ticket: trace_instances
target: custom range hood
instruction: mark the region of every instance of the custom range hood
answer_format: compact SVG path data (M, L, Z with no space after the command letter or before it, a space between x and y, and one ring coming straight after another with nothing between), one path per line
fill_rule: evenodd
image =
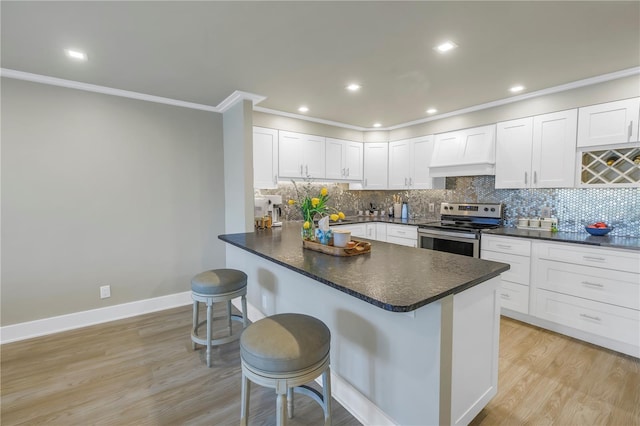
M467 129L436 135L433 154L429 172L431 177L445 177L491 175L495 175L495 152L496 124Z

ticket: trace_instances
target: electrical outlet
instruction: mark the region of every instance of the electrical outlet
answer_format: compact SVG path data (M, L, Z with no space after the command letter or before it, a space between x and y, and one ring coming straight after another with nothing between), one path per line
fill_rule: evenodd
M110 285L100 286L100 297L101 299L108 298L111 296Z
M543 218L550 218L551 216L551 207L544 206L546 207L541 207L541 209L540 216Z
M435 203L429 203L429 212L432 213L435 211Z

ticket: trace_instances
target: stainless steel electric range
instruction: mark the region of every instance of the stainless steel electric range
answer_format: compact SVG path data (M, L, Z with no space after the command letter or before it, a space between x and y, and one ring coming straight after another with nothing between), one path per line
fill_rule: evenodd
M503 205L498 203L442 203L440 207L441 221L420 225L418 231L418 247L433 250L446 252L480 258L480 242L482 230L497 228L503 226L504 214Z

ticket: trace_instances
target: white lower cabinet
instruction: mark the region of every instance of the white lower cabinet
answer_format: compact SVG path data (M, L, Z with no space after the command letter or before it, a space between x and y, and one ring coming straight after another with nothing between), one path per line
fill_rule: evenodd
M500 295L501 307L510 310L525 314L529 314L529 298L531 242L527 239L507 237L483 235L481 241L481 258L497 262L508 263L512 268L502 274L502 284ZM503 313L509 314L503 310Z
M481 258L511 264L511 269L501 275L500 302L504 315L640 358L640 252L636 251L590 246L578 244L551 242L515 237L483 235L481 242Z

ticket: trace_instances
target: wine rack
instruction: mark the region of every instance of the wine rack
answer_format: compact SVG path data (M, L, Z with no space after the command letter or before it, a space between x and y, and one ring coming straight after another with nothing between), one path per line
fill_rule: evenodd
M640 185L640 147L630 147L626 148L614 148L592 151L587 151L581 152L580 186L585 187L597 186L606 187L631 187Z

